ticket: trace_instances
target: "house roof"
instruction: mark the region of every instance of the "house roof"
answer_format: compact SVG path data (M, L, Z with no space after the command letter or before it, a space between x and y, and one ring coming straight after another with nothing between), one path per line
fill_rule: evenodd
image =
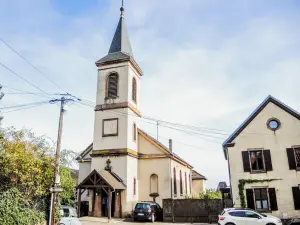
M194 170L192 170L192 180L207 180L207 178L196 171Z
M223 144L222 143L225 158L227 159L227 157L226 148L233 144L234 139L243 131L258 114L271 102L276 105L283 110L290 114L296 118L300 120L300 113L291 108L285 104L274 97L270 95L250 114L250 115L231 135L225 140Z

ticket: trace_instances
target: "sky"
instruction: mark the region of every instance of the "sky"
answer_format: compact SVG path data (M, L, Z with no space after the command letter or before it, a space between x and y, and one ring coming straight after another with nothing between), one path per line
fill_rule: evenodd
M227 163L224 157L221 144L249 115L268 95L272 95L296 110L300 111L299 91L300 73L300 2L296 0L283 1L279 0L150 0L125 0L125 19L135 59L144 72L141 83L141 101L140 110L143 115L171 122L199 127L197 135L159 126L159 140L167 145L169 137L174 140L173 150L193 166L200 173L207 177L208 188L215 188L220 181L229 181ZM97 74L96 61L106 55L119 19L121 0L27 0L0 0L0 37L8 43L64 90L83 99L95 102ZM31 109L8 112L2 109L2 126L30 129L38 135L46 135L55 141L57 137L59 106L51 104L45 104ZM92 142L94 117L93 108L82 105L74 104L68 106L64 120L62 148L71 149L79 153ZM47 93L58 94L63 91L29 65L0 41L0 62ZM0 66L0 82L4 87L2 91L7 94L0 103L2 107L50 100L42 96L16 93L12 88L37 93L41 91ZM156 126L142 121L140 127L156 137Z

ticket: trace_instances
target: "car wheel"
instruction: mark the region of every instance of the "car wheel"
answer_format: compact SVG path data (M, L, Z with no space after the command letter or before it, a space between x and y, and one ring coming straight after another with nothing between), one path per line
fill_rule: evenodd
M226 223L226 225L236 225L233 223Z
M276 225L273 223L269 223L266 225Z

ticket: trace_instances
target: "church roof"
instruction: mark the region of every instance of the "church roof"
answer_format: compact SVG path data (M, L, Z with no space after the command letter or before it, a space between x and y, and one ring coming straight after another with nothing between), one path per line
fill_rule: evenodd
M163 144L159 141L154 138L150 135L144 131L140 129L138 129L139 133L141 133L145 136L147 137L156 144L160 147L164 149L167 153L180 161L188 165L189 167L193 168L192 166L183 159L176 154L172 151L168 150L170 149L168 148Z
M126 185L124 184L122 180L118 179L118 178L115 173L105 170L94 170L76 187L79 188L87 188L92 186L99 187L104 186L102 185L107 185L111 188L115 190L118 189L118 190L122 190L126 189Z
M137 69L141 71L134 59L132 50L128 35L127 30L124 19L124 9L122 6L121 11L121 16L116 30L112 41L107 55L102 58L96 62L96 66L97 65L105 63L125 60L126 61L133 61L135 65L136 63Z
M192 180L207 180L205 176L202 175L194 170L192 170Z
M167 147L159 141L154 138L150 135L144 131L140 129L138 129L138 133L141 134L153 143L154 143L168 155L174 159L181 162L185 164L191 168L193 168L192 166L183 159L180 157L175 153L169 150L168 147ZM88 161L92 160L90 158L84 159L84 158L87 154L93 150L93 143L92 143L75 159L78 161ZM204 175L203 177L205 178Z
M290 107L285 104L274 97L270 95L250 114L250 115L231 135L225 140L223 144L222 143L225 158L227 159L227 157L226 148L230 146L235 144L233 142L237 136L243 131L258 114L271 102L280 108L285 111L299 120L300 120L300 113L296 111Z
M116 30L114 36L108 53L111 54L111 53L122 52L127 54L131 56L133 56L131 46L127 32L126 26L125 24L124 17L121 13L121 16Z

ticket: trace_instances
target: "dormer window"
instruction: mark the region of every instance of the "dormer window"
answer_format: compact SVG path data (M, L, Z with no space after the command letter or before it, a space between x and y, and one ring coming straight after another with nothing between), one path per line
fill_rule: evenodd
M117 98L118 94L118 83L119 79L118 79L119 77L117 73L113 73L109 75L107 79L107 95L106 97L110 99L113 98Z
M132 80L132 99L136 104L137 100L137 85L136 80L134 77Z

